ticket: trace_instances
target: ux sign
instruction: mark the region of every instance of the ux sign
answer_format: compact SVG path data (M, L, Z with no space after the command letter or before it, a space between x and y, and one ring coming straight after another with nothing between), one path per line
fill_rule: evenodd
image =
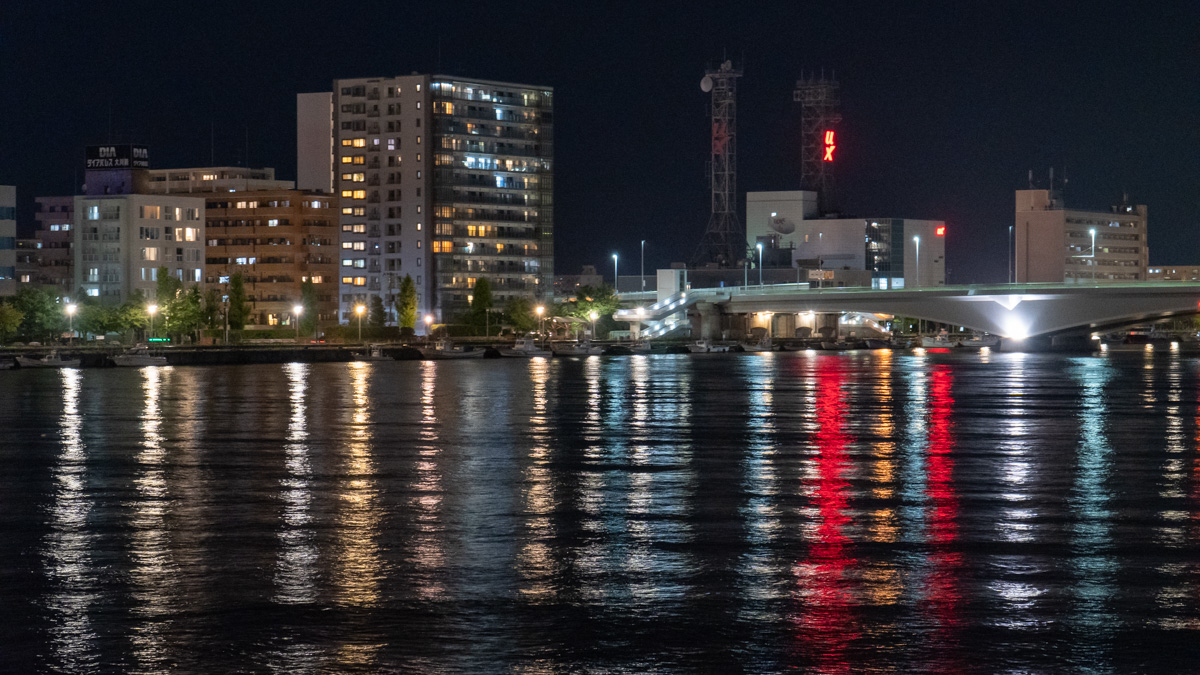
M824 132L824 150L823 161L830 162L834 161L834 152L836 148L835 139L835 132L832 130L828 130Z

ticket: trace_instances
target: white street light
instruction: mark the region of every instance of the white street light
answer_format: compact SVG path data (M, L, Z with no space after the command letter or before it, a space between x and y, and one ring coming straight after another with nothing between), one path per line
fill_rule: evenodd
M612 254L614 266L614 293L619 295L618 286L618 253Z
M589 312L589 317L591 321L591 335L592 339L595 339L595 323L599 316L598 312L594 311Z
M435 318L430 314L426 314L424 317L425 329L426 331L425 333L427 340L430 333L430 328Z
M152 304L147 306L147 311L150 317L150 337L152 338L154 334L154 318L158 310L158 306L156 304Z
M69 330L70 336L69 340L73 341L74 334L73 329L73 317L77 310L77 305L72 303L65 306L65 311L69 319Z
M1089 230L1091 237L1091 256L1092 260L1091 265L1091 275L1093 283L1095 279L1095 244L1096 232L1095 228L1090 228Z
M293 305L293 321L295 324L297 342L299 342L300 336L300 323L299 318L303 311L304 307L300 304Z
M762 268L763 264L763 245L760 241L756 246L759 256L759 278L760 286L764 285L763 284Z
M641 291L645 293L646 287L646 283L644 271L644 258L645 240L641 240L641 268L640 272L641 282Z
M920 287L920 273L919 256L920 236L914 236L913 239L915 243L916 263L914 273L914 279L917 283L916 286Z
M543 327L542 318L545 311L545 306L540 305L535 308L535 312L538 318L539 326L538 331L540 337L543 331Z
M363 305L360 304L355 306L355 312L358 317L358 341L362 343L362 319L367 307Z

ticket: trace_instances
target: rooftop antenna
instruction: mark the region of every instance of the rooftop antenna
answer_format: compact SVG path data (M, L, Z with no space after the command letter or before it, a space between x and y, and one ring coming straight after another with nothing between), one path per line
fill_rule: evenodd
M711 190L711 213L710 220L692 260L694 266L713 262L725 267L746 256L745 233L738 218L736 182L736 82L742 75L742 69L725 59L716 69L709 68L699 84L703 92L711 93L711 159L709 163Z
M1033 173L1032 169L1028 169L1028 188L1033 190L1034 186L1034 182Z

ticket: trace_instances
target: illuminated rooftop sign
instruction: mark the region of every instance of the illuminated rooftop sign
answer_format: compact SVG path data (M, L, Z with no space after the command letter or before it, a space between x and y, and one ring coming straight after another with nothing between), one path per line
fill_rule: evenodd
M832 130L826 130L824 137L824 152L823 161L831 162L834 161L834 152L836 148L835 139L835 132Z

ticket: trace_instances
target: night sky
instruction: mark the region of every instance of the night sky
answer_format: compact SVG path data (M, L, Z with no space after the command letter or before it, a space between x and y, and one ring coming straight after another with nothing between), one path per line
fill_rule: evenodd
M555 87L556 234L557 273L576 273L585 262L610 270L611 252L621 252L624 272L635 273L639 239L646 239L647 268L689 258L707 222L708 97L698 87L706 65L728 54L746 69L739 85L739 204L747 190L797 189L798 108L790 99L800 71L835 71L843 87L837 194L845 214L865 216L945 219L949 226L947 270L952 283L1006 280L1007 227L1013 223L1013 190L1025 186L1030 168L1043 188L1049 166L1067 175L1066 200L1070 206L1106 208L1128 191L1131 202L1149 205L1152 264L1200 263L1200 3L995 2L913 3L578 2L110 3L7 1L0 18L0 182L18 186L22 233L30 232L33 196L71 194L81 181L83 145L110 141L146 143L156 168L226 164L276 167L278 178L295 179L295 94L330 90L332 78L431 72Z

